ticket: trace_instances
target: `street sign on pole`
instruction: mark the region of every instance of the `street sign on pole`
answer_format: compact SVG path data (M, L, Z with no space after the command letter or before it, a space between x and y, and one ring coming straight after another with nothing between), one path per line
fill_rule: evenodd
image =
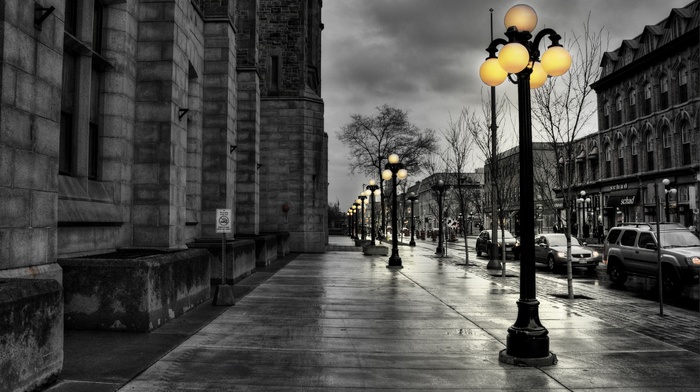
M216 209L216 233L232 233L232 228L231 209Z
M231 209L216 209L216 233L222 233L221 246L221 283L216 288L213 305L218 306L231 306L235 304L232 287L226 284L226 233L232 233L232 224Z

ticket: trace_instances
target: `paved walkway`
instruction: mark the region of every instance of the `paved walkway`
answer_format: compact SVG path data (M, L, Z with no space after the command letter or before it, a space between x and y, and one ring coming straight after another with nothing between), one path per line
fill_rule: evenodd
M151 333L133 333L94 331L66 331L64 369L59 382L48 390L52 392L153 391L263 391L416 390L548 390L697 391L700 384L699 334L698 312L668 307L664 317L658 317L658 303L621 292L612 293L593 284L576 283L576 292L593 300L564 300L553 294L565 293L565 280L549 274L538 274L538 296L542 323L550 331L550 349L558 356L559 364L544 368L521 368L498 363L498 352L505 347L507 328L516 320L518 291L517 264L508 263L508 277L493 276L485 268L486 258L474 258L465 266L459 243L443 259L434 256L435 243L418 240L418 248L400 247L405 268L398 271L385 268L387 258L363 256L348 237L332 237L328 254L292 255L261 270L233 286L237 305L226 309L206 303Z
M391 390L395 391L458 390L542 390L697 391L700 384L700 355L634 331L617 322L594 317L561 302L540 298L539 314L543 325L549 330L550 348L558 357L557 365L540 368L527 368L501 364L497 354L504 348L507 329L516 319L518 290L511 282L488 279L481 266L466 266L444 260L437 260L427 248L400 247L404 268L400 270L386 268L386 257L365 256L355 251L333 251L322 254L301 254L244 297L124 386L119 391L288 391ZM346 237L331 237L337 246L352 246Z

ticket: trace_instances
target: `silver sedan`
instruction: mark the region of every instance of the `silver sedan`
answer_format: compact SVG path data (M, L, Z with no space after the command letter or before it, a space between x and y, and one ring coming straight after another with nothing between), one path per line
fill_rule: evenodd
M553 233L549 234L540 234L535 237L535 261L541 263L546 263L550 271L555 271L562 267L566 266L567 260L567 243L565 234L561 233ZM586 268L590 271L594 271L602 260L602 255L595 250L589 247L581 245L575 237L571 237L572 268Z

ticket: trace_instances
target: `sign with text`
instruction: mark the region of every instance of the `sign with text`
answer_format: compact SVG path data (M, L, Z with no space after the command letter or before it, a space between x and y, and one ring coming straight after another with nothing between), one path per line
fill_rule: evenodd
M231 209L216 209L216 233L232 233L232 226Z

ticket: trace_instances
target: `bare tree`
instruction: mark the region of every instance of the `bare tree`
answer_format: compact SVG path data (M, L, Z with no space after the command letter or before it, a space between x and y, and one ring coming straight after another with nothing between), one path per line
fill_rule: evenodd
M452 192L450 192L450 196L455 199L458 208L458 212L462 218L460 223L463 229L463 234L465 253L465 265L469 265L469 256L467 240L467 233L465 221L467 216L467 208L474 199L474 187L469 188L468 180L473 180L466 175L468 166L473 162L472 151L474 147L471 129L477 129L480 125L477 116L468 109L463 109L456 121L451 118L448 124L448 128L442 132L443 137L448 147L441 156L447 173L450 173ZM446 203L450 205L453 203Z
M504 96L494 104L497 124L491 124L492 112L491 106L486 99L482 99L482 116L470 115L474 121L470 122L469 131L472 136L473 143L484 156L487 163L484 175L486 182L491 183L491 205L495 205L499 211L498 216L492 216L492 221L496 221L501 230L500 237L503 241L505 228L504 215L505 207L513 200L517 200L513 191L516 180L515 172L499 157L500 151L512 135L497 131L506 119L510 106L507 97ZM502 273L505 277L506 257L505 250L502 254ZM494 245L489 252L492 259L497 259L498 253L493 250L498 248ZM492 231L492 235L494 242L498 236Z
M431 130L421 130L409 121L407 112L385 104L377 108L377 114L368 116L357 114L350 114L351 121L342 127L338 135L339 140L350 149L349 165L352 174L358 172L372 177L376 174L380 182L380 189L384 189L381 174L388 156L393 153L397 154L401 157L401 161L412 175L419 173L426 157L437 151L437 139ZM386 219L384 211L384 197L381 198L382 224L386 229Z
M571 257L571 231L573 224L571 217L571 201L576 199L574 153L575 141L584 135L590 121L596 114L595 94L590 85L599 79L601 71L599 65L604 48L603 31L594 32L590 30L590 14L583 26L583 31L581 35L572 31L572 37L568 45L572 54L573 62L568 72L560 77L552 78L540 88L534 90L532 110L533 120L539 125L537 128L541 136L554 152L554 162L540 162L540 172L547 176L550 181L538 181L545 197L553 200L553 186L561 192L565 214L564 221L566 228L565 234L567 239L567 265L568 295L569 299L574 299ZM556 167L556 173L552 173L552 167Z

